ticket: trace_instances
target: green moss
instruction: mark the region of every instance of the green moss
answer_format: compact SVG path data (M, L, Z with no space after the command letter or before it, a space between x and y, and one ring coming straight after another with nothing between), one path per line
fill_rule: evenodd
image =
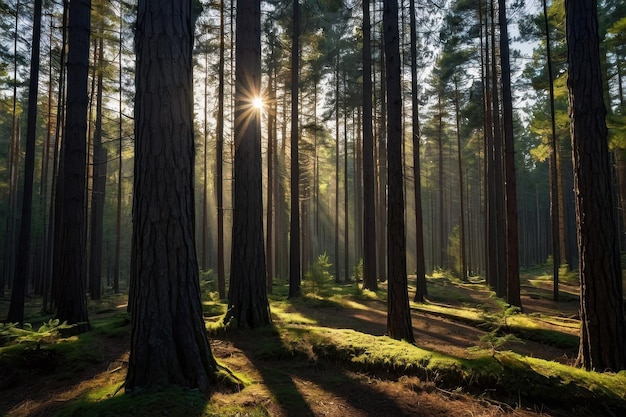
M120 416L149 417L158 415L177 416L200 416L204 415L206 404L205 396L198 391L175 388L165 390L145 392L130 394L119 394L111 398L113 387L106 387L85 396L54 415L60 417L97 417Z

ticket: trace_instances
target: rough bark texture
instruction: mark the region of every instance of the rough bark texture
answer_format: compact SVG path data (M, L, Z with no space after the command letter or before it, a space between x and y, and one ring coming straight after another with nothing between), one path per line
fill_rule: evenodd
M626 368L626 329L624 317L619 249L619 238L613 199L613 192L607 138L606 109L603 101L596 0L566 1L566 33L568 48L568 83L576 200L577 225L581 290L580 299L581 335L578 361L585 369L603 371L607 369L616 371Z
M228 311L225 320L235 319L237 326L253 328L271 323L266 288L266 270L264 246L262 188L260 110L253 107L253 99L260 95L261 77L260 22L260 0L238 0L237 5L235 109L234 208L230 283L228 298Z
M398 5L396 0L385 1L383 16L387 90L387 109L388 121L387 125L388 151L388 180L389 186L388 209L388 313L387 330L390 337L414 343L407 288L406 259L406 245L404 215L403 173L402 148L402 100L400 80L400 65L398 19Z
M144 0L139 2L136 32L137 70L136 74L134 199L133 210L133 240L131 258L131 291L129 297L132 329L130 358L126 384L126 391L174 385L207 391L217 366L211 352L203 321L194 235L194 197L193 178L194 156L192 93L192 43L191 2L176 2L165 0Z
M67 107L62 145L57 198L60 198L60 227L56 228L59 257L55 257L53 281L53 297L56 302L58 320L70 323L88 323L85 290L85 215L86 149L88 93L87 91L89 59L90 9L92 3L88 0L79 0L70 2L68 34L69 50L67 64L67 79L72 81L67 85ZM85 330L89 325L85 325L79 330Z

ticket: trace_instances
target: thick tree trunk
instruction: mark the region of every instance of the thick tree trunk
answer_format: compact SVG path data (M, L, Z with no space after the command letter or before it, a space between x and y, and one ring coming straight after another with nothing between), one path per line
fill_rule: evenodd
M234 205L230 281L228 299L228 311L224 321L235 319L237 326L252 328L269 324L271 321L266 289L266 272L263 225L260 109L253 107L253 100L261 95L261 78L260 11L260 0L238 0L237 5L235 111Z
M388 225L388 311L387 330L390 337L414 342L407 288L406 259L406 245L404 215L404 203L402 161L402 101L400 71L399 36L398 25L398 5L396 0L385 2L383 17L386 70L388 129L387 127L388 147L388 168L389 190Z
M619 242L613 199L613 191L607 139L606 110L603 99L598 36L597 5L594 0L571 1L566 0L566 36L568 47L568 87L569 91L571 130L574 164L578 242L580 255L579 264L581 287L580 301L581 333L578 361L585 369L603 371L609 369L615 371L626 369L626 326L624 318Z
M207 391L217 367L211 352L203 321L194 233L194 156L192 90L192 26L190 2L173 2L165 0L141 0L138 6L136 33L137 66L135 112L135 185L133 211L134 218L131 275L131 291L129 297L132 330L129 366L126 382L126 391L174 385Z

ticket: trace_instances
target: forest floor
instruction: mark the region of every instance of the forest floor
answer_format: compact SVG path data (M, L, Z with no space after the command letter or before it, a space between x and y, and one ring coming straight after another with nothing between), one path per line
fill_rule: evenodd
M0 417L152 415L175 416L347 416L351 417L400 416L576 416L619 415L626 406L626 394L622 393L616 410L599 398L575 400L576 390L555 395L554 401L546 400L545 392L535 399L525 388L503 392L487 378L472 377L451 383L444 370L412 371L413 365L394 365L394 354L380 363L360 363L363 353L374 355L376 343L397 343L385 337L387 319L384 287L377 293L359 291L355 285L331 284L317 293L296 301L286 301L283 286L276 286L271 301L274 325L266 329L246 330L226 329L220 324L225 308L223 301L210 299L210 290L205 286L205 318L211 333L212 351L218 362L240 378L243 388L220 383L207 401L180 392L142 402L122 393L127 365L130 332L124 296L110 294L104 301L90 303L91 332L75 336L67 335L52 322L35 332L0 341L0 355ZM537 358L572 366L577 354L578 312L577 285L561 284L561 301L554 303L549 277L535 274L523 275L522 300L524 314L514 314L481 283L464 283L444 275L428 279L429 298L427 303L411 303L412 321L417 346L431 355L469 362L476 357L476 350L489 352L504 367L508 356L499 352L516 352L523 358ZM39 299L32 298L27 305L33 314L33 324L47 320L36 315ZM347 352L342 344L352 337L356 351ZM0 314L6 314L8 299L0 299ZM325 340L336 336L336 344ZM554 381L554 390L563 388ZM0 337L9 332L6 326Z

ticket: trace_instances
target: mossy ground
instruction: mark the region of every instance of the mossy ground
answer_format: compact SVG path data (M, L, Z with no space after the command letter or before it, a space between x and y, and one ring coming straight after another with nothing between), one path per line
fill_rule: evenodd
M209 281L203 284L203 310L215 357L225 369L208 399L198 392L173 389L124 395L123 384L127 366L130 328L123 295L108 295L104 302L90 302L91 332L70 336L48 316L37 314L37 299L29 302L31 329L23 330L7 325L0 330L0 416L277 416L308 415L393 416L496 415L619 415L626 410L626 373L590 373L572 367L578 344L577 302L575 288L564 283L565 297L557 304L552 301L544 272L523 275L524 314L508 308L478 280L466 284L445 273L428 278L429 294L427 303L411 303L416 346L386 338L386 294L384 288L377 292L359 290L355 283L345 285L330 282L297 300L286 300L286 286L278 282L271 297L273 325L252 331L229 328L222 323L226 301L218 299ZM0 314L8 305L0 300Z

